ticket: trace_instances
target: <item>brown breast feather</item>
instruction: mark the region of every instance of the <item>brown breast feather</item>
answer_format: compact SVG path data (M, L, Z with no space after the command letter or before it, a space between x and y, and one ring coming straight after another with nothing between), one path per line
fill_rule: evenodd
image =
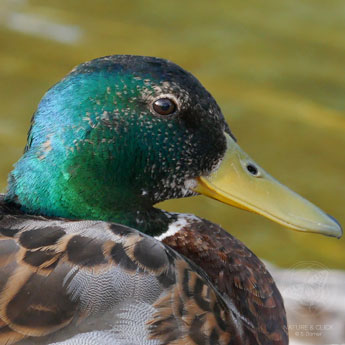
M163 242L192 261L204 270L213 284L217 287L218 291L228 296L244 319L249 322L244 322L246 329L242 344L279 345L288 345L287 323L285 310L282 298L270 274L260 260L242 243L220 227L206 220L199 219L191 222L172 236L164 238Z

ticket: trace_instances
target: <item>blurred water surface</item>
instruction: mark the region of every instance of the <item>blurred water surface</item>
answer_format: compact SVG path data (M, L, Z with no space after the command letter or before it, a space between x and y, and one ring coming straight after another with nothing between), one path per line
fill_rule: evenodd
M112 54L135 54L157 56L170 59L195 74L218 101L242 147L274 176L333 215L345 226L345 181L345 4L344 0L236 1L176 1L44 0L0 0L0 186L3 191L6 185L6 177L12 165L21 155L26 139L30 118L44 92L77 64L96 57ZM234 209L203 197L165 202L161 206L170 210L195 213L218 223L244 242L259 256L282 266L289 267L302 260L314 260L328 267L345 268L345 241L289 231L258 216Z

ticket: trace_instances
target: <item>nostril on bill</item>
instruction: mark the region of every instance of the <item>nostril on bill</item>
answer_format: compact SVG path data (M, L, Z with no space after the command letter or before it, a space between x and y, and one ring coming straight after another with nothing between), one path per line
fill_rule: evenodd
M253 164L249 163L246 167L248 172L254 176L258 176L259 172L257 167Z

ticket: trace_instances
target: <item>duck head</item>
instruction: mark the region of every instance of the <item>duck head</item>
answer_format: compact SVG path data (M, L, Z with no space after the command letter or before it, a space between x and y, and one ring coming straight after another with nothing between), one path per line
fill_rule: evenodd
M230 130L217 103L195 77L178 66L166 60L149 57L118 55L93 60L78 66L44 95L33 118L24 155L17 163L10 176L7 200L16 203L25 213L80 219L96 219L120 222L154 235L164 231L170 216L152 206L158 202L169 199L191 196L200 193L229 204L259 213L271 219L296 230L316 232L332 236L340 236L341 229L338 223L315 206L291 191L272 178L241 150Z

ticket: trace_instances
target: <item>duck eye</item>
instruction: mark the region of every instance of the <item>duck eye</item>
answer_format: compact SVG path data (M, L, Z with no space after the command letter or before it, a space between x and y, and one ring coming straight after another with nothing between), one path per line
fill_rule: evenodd
M155 112L161 115L169 115L175 112L177 107L176 105L171 99L167 98L159 98L161 99L157 99L153 104L153 108Z

